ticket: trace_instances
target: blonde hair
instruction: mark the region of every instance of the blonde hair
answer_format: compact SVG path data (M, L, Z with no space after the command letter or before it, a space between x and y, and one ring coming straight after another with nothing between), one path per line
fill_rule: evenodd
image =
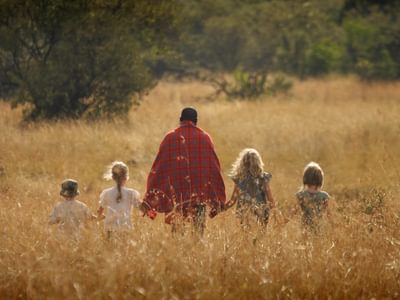
M261 175L263 171L264 164L260 155L257 150L251 148L247 148L242 150L234 163L233 163L230 175L233 178L242 180L244 179L257 177Z
M303 172L303 189L306 185L311 186L315 186L319 188L322 187L324 178L324 174L322 169L318 164L314 162L309 162L311 163L308 163Z
M116 200L118 204L122 199L121 188L123 181L128 179L129 177L129 171L128 167L124 162L118 161L114 161L108 168L106 172L103 177L107 180L113 180L116 182L118 190L118 195Z

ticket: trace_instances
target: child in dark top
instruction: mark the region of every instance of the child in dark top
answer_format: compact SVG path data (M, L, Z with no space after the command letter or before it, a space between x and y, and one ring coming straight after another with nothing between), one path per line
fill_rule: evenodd
M258 151L250 148L247 148L241 151L237 159L233 165L230 175L235 184L231 200L227 203L226 208L232 207L236 202L236 213L239 218L242 225L248 226L250 221L255 218L256 222L264 226L267 225L269 218L269 212L271 208L275 207L275 204L269 183L273 175L263 171L264 164Z
M300 191L296 193L297 202L303 213L302 220L304 225L310 229L314 230L318 230L318 221L322 216L325 212L329 215L328 206L328 201L330 197L328 193L321 190L323 185L324 175L323 171L319 165L314 162L310 162L305 168L303 174L303 185Z

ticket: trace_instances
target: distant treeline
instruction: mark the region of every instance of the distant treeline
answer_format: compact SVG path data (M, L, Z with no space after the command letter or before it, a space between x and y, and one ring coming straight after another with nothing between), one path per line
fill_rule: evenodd
M211 72L233 72L237 70L265 75L271 73L282 72L303 78L331 73L355 73L366 79L392 80L400 78L400 1L390 0L205 0L0 0L0 98L17 105L28 103L26 117L30 119L73 118L107 116L126 112L135 100L131 95L138 95L152 87L159 78L166 74L185 76L200 70Z
M203 1L185 0L182 4L181 34L176 42L178 53L181 53L189 65L196 63L200 66L214 71L231 71L239 67L251 71L281 71L302 77L317 76L333 72L346 73L355 73L366 79L395 79L400 77L400 0L331 0L327 1L315 0L308 1L294 0L207 0Z

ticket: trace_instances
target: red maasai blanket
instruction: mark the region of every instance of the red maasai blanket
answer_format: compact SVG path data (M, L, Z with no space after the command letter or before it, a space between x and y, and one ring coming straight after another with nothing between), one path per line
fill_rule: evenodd
M207 204L213 208L218 209L222 208L226 198L225 193L225 188L221 173L220 164L215 152L213 144L209 135L190 121L183 121L181 126L166 135L160 146L158 154L154 162L147 180L147 191L144 200L146 204L160 212L168 213L173 211L179 213L185 217L191 215L194 207L200 204Z

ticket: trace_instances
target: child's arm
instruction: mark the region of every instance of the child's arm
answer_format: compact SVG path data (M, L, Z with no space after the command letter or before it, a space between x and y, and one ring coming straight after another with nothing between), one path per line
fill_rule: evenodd
M291 215L294 215L299 213L300 209L301 208L297 198L296 199L296 203L293 207L291 211Z
M290 210L290 217L294 217L293 216L298 214L301 210L301 204L300 200L301 201L297 195L297 193L295 199L296 202Z
M140 196L139 192L136 191L133 195L132 200L133 207L134 207L138 209L145 215L149 209L150 208L147 204L147 203L142 200L140 200Z
M99 220L103 220L104 218L105 220L104 209L101 205L97 211L97 217L95 217Z
M58 218L53 218L55 219L51 218L50 219L48 223L50 225L58 224L60 221L60 219Z
M93 211L88 207L86 205L85 211L86 215L86 219L87 221L91 221L97 219L97 216L91 212Z
M60 221L60 219L57 212L57 207L55 207L49 217L49 219L48 224L51 225L58 224Z
M333 223L333 219L330 206L328 203L330 202L330 201L329 197L328 200L327 198L323 204L324 209L327 217L328 222Z
M92 214L91 210L87 216L87 220L89 221L92 221L97 219L97 217L93 212Z
M268 182L265 183L265 188L267 193L267 197L269 201L269 204L270 208L275 208L276 206L275 201L272 194L271 189Z
M227 203L226 201L224 209L226 210L232 207L237 201L239 194L239 190L236 184L235 183L234 188L231 197L231 198Z

